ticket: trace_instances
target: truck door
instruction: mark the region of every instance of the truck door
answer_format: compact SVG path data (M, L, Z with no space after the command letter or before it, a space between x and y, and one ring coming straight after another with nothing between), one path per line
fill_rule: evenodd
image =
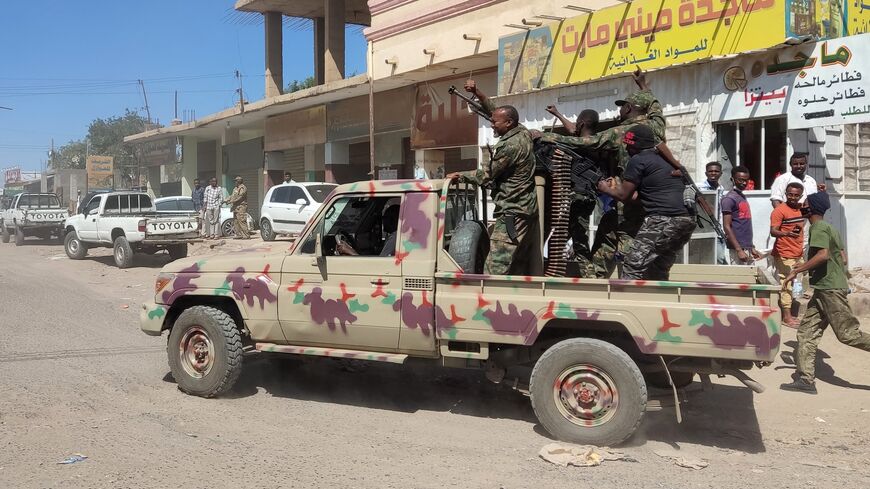
M92 198L85 207L83 211L83 217L80 225L78 231L79 238L86 241L94 241L98 240L97 229L98 214L104 197L103 195L97 195ZM93 211L97 211L97 213L92 214Z
M340 195L330 201L319 222L300 237L299 244L283 262L279 298L279 320L286 339L292 344L338 346L347 348L389 352L397 350L400 336L400 320L401 268L398 255L397 228L398 209L390 207L401 205L402 194L379 195ZM316 253L317 242L321 244L321 254ZM343 241L348 247L337 244Z

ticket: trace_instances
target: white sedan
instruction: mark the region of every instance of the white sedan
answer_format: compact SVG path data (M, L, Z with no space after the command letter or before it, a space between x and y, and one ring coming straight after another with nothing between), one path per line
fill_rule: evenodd
M260 232L264 241L273 241L277 235L288 235L300 233L307 222L316 212L329 195L337 186L336 184L312 182L292 182L271 187L266 194L260 215Z
M154 204L157 212L195 212L192 198L189 196L171 196L155 199ZM220 210L219 222L222 236L231 237L234 235L234 218L229 205L223 205ZM253 220L249 213L247 218L249 229L253 229Z

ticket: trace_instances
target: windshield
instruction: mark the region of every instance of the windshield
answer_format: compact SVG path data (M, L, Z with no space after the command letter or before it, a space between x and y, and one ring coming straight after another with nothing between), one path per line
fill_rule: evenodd
M323 203L329 195L338 185L332 185L326 184L324 185L315 185L305 186L314 201L318 203Z
M53 208L60 207L59 201L56 195L52 194L25 194L20 197L18 205L19 208Z

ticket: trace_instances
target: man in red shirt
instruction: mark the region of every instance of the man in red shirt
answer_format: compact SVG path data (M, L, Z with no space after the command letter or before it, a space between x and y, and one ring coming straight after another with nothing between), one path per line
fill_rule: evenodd
M796 328L798 323L791 310L793 302L792 291L792 281L786 280L793 268L803 262L804 224L805 219L802 214L800 201L804 190L803 185L797 182L787 184L785 195L787 205L779 205L772 212L770 218L770 235L776 239L772 253L774 260L775 268L782 286L779 303L782 315L782 321L785 326Z

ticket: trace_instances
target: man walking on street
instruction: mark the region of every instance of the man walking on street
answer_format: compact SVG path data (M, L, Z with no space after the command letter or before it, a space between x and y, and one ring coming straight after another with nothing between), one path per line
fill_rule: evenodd
M230 204L234 219L234 225L235 239L250 239L250 235L247 220L247 189L243 182L242 177L237 175L234 179L235 185L233 192L225 202Z
M722 222L721 206L721 202L725 192L724 187L719 183L722 173L722 165L717 161L711 161L706 164L706 172L705 170L706 180L697 185L700 191L715 191L717 207L719 211L718 215L716 216L720 223ZM728 265L728 260L726 244L724 239L717 238L717 264L724 265Z
M723 217L723 227L730 252L730 260L732 265L749 265L761 257L754 247L751 213L750 206L743 193L750 179L749 169L742 166L736 166L731 170L733 186L732 190L725 195L721 202L721 206Z
M818 345L826 328L830 325L838 340L846 345L870 352L870 334L860 331L860 323L851 310L848 300L847 258L839 232L823 219L825 212L831 207L827 192L818 192L807 197L810 214L809 253L807 262L794 267L785 280L793 280L798 273L809 271L813 295L798 329L796 359L798 380L780 385L781 389L816 394L815 377L815 362Z
M646 215L638 232L625 255L621 278L629 280L669 280L669 271L675 261L677 254L689 240L696 226L694 211L685 205L683 195L686 188L681 175L673 175L673 167L655 151L656 142L653 130L644 125L636 125L626 132L624 139L628 152L632 155L624 172L622 182L613 187L609 181L599 181L598 190L622 202L631 199L636 190Z
M204 197L204 188L200 186L200 181L198 178L194 180L194 187L191 194L194 210L198 212L201 224L200 231L200 236L204 238L206 229L205 220Z
M205 217L204 221L206 226L205 231L205 237L209 239L216 239L220 236L221 232L219 228L220 208L223 195L223 189L217 185L216 177L209 180L209 186L205 188L203 195L203 207L205 211Z
M781 309L783 325L796 328L798 324L791 311L793 302L792 293L792 282L784 280L791 272L794 267L803 262L804 234L803 230L804 220L799 202L803 193L803 186L797 182L788 183L786 191L786 205L779 205L772 212L770 218L770 235L776 239L772 253L775 268L782 287L779 304Z
M490 189L495 208L493 214L496 220L490 238L490 252L485 263L485 273L495 275L528 275L534 272L532 259L537 255L532 251L538 248L538 205L535 191L534 174L536 162L531 137L528 130L518 122L520 117L513 106L496 107L477 87L473 80L468 80L464 88L477 97L487 112L491 115L493 132L500 138L492 150L490 161L483 169L446 175L447 179L473 183Z

